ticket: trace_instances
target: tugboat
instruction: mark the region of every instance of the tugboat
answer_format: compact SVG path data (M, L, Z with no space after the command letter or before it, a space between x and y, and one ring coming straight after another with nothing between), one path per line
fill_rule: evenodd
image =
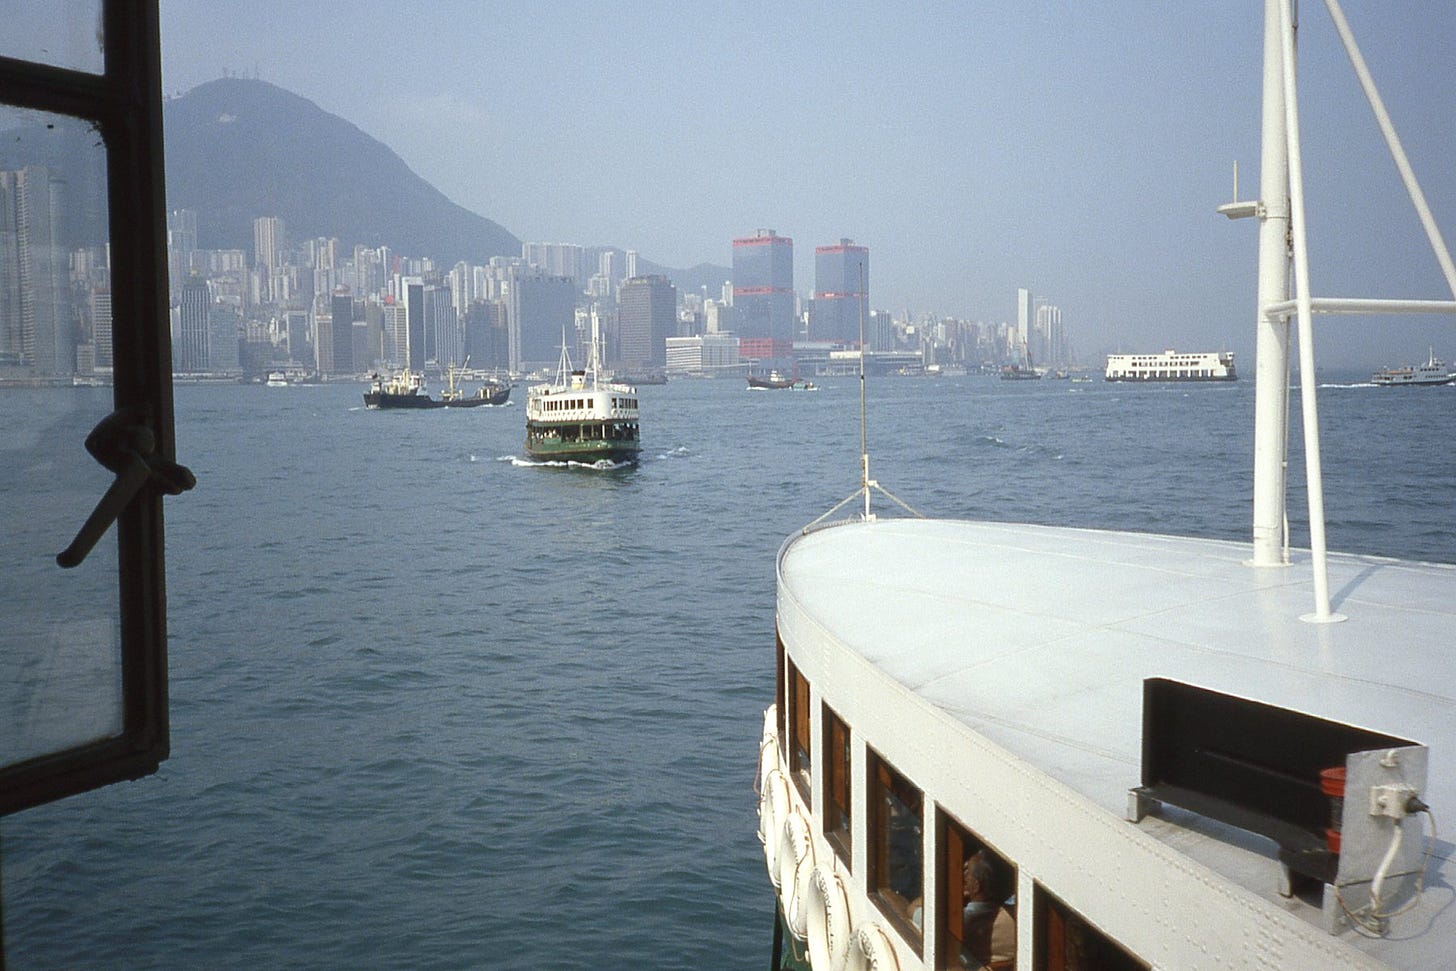
M751 374L746 376L748 389L777 390L792 388L797 382L796 378L783 376L778 370L772 370L767 376Z
M417 409L464 408L506 404L511 390L511 386L487 380L472 396L455 386L457 370L452 366L447 372L449 384L438 400L426 394L424 376L406 367L385 381L378 373L373 374L370 390L363 394L366 407L373 409Z
M1320 470L1313 312L1456 312L1456 302L1311 297L1294 97L1294 31L1288 0L1266 0L1263 198L1219 210L1260 222L1252 544L1148 533L871 515L868 457L862 457L864 514L831 521L839 506L786 539L776 558L774 698L765 711L758 756L759 834L777 911L771 967L805 954L813 970L991 968L998 971L1449 968L1456 953L1455 861L1449 836L1437 839L1435 815L1456 804L1456 653L1456 566L1327 552ZM1291 335L1297 320L1309 549L1290 549L1286 511ZM1358 73L1364 67L1334 0L1328 2ZM1428 233L1441 263L1452 265L1438 232ZM1299 298L1289 299L1291 249Z
M534 461L573 463L589 465L605 462L617 465L637 462L640 450L639 409L636 387L630 385L599 381L598 339L594 321L591 351L586 369L573 369L564 334L557 374L552 382L529 387L527 400L525 452Z

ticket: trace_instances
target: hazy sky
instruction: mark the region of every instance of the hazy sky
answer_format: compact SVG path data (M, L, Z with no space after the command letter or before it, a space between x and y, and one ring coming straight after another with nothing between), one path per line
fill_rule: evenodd
M797 289L813 289L812 248L849 237L870 247L872 306L996 321L1012 319L1015 288L1025 286L1059 304L1080 351L1233 348L1251 365L1256 224L1214 214L1232 195L1232 165L1239 160L1243 196L1257 193L1262 4L1258 0L906 3L506 3L439 0L411 3L336 0L326 5L163 0L164 89L175 95L227 72L262 78L308 98L380 139L451 199L502 224L524 240L623 246L665 265L731 264L731 239L767 226L795 239ZM1304 0L1301 37L1306 167L1316 294L1450 298L1321 2ZM1448 0L1350 0L1346 11L1438 219L1456 244L1456 4ZM1324 318L1316 342L1322 363L1368 365L1423 359L1429 341L1449 360L1456 352L1456 322L1443 318L1385 321Z

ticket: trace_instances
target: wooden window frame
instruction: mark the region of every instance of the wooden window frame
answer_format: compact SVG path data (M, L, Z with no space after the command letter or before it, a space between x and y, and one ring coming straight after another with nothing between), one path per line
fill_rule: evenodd
M853 734L849 726L826 704L821 704L821 774L823 781L822 807L823 813L822 825L825 838L845 866L851 869L853 839L852 758Z
M968 855L967 846L973 844L995 857L998 862L1009 868L1011 877L1010 893L1014 895L1019 877L1018 866L969 827L937 806L936 819L936 864L938 876L937 902L938 925L937 931L939 966L946 969L963 967L957 962L959 949L964 945L964 924L951 916L962 914L964 905L964 863ZM987 965L998 971L1013 971L1022 964L1020 948L1010 964Z
M791 657L786 661L787 677L789 732L787 739L787 747L789 774L807 807L812 809L813 805L811 780L813 763L812 734L812 694L809 682L794 664Z
M925 829L925 803L923 791L914 785L890 763L872 749L867 748L867 774L866 797L868 805L866 814L868 863L867 884L868 894L882 915L900 934L917 955L923 955L923 901L925 890L925 867L923 840ZM901 803L914 802L914 811L918 813L921 844L917 849L920 865L920 894L918 898L906 898L907 906L917 899L922 900L922 927L918 927L902 912L891 894L898 897L898 893L883 889L888 880L890 841L888 811L885 795L894 792ZM913 801L903 798L902 794L913 794Z
M100 75L0 55L0 102L13 107L73 117L92 124L101 136L105 151L114 330L114 408L134 412L154 434L157 456L175 462L167 276L158 0L101 0L104 71ZM146 485L117 519L122 730L116 736L50 753L0 768L0 816L110 784L151 774L169 754L162 491ZM75 520L79 526L90 510L78 508Z
M1068 971L1063 959L1064 952L1053 955L1052 951L1063 938L1069 916L1091 930L1104 945L1115 949L1117 963L1096 965L1109 971L1150 971L1151 965L1140 958L1038 882L1033 891L1034 949L1034 971Z

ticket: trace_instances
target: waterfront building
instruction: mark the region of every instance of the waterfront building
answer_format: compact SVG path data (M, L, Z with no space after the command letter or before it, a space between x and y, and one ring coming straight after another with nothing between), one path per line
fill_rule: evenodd
M0 172L0 362L27 365L39 376L68 377L75 372L76 341L70 327L68 266L65 249L59 237L62 185L45 166L30 166L16 171Z
M404 305L406 313L406 326L403 344L396 347L400 365L423 373L427 356L427 348L424 299L424 282L421 276L407 276L400 279L398 288L400 300Z
M621 287L618 304L618 324L619 356L615 366L633 370L663 368L666 363L666 340L676 335L677 319L677 289L664 275L630 277Z
M527 266L518 266L509 268L509 277L505 285L510 367L512 371L522 371L537 367L550 368L560 357L562 334L574 327L577 289L571 278L546 274L541 270Z
M483 369L504 369L509 367L509 342L506 327L506 308L504 302L477 300L466 309L462 319L462 325L465 353L469 356L473 367Z
M90 313L92 342L94 347L93 370L110 371L113 366L113 327L111 290L107 287L97 287L92 289L89 309Z
M733 240L733 300L735 329L741 337L791 341L795 335L795 296L793 288L793 244L791 238L778 236L773 229L759 229L755 236Z
M739 373L741 369L738 339L730 334L707 334L690 337L670 337L665 341L666 371L670 374L716 376Z
M1016 346L1013 350L1014 355L1019 358L1028 346L1034 317L1033 298L1028 288L1017 288L1016 304L1017 321L1014 338Z
M443 367L453 364L462 364L464 359L463 341L451 294L448 288L430 285L425 288L424 295L427 341L427 348L433 353L427 353L427 360L433 360Z
M855 245L851 239L841 238L837 244L817 247L815 251L815 289L809 335L815 341L859 341L862 309L867 311L868 293L869 252L867 247Z
M329 356L329 368L324 368L321 357L319 368L321 372L338 375L348 375L356 372L353 350L353 322L355 311L355 301L348 292L337 292L332 295L330 303L330 328L328 340L324 339L321 322L320 346L329 345L331 352Z
M178 313L178 332L173 356L175 373L195 373L209 370L210 320L211 294L207 280L194 275L181 286Z

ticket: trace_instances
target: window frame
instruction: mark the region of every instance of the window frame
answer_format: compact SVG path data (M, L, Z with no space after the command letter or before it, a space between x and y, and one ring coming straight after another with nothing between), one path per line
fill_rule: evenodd
M853 827L854 823L853 800L853 733L849 725L834 712L827 703L821 703L821 728L822 828L825 839L845 866L852 871ZM842 744L836 744L836 734L842 736Z
M1051 938L1055 931L1049 924L1053 916L1065 926L1069 916L1094 933L1101 945L1115 949L1116 964L1099 963L1097 967L1106 968L1110 971L1150 971L1152 966L1037 881L1033 887L1034 957L1032 964L1034 971L1065 971L1064 953L1054 961L1051 951Z
M963 923L952 924L952 914L963 915L964 881L963 866L968 854L964 848L973 844L990 854L1010 871L1010 896L1015 896L1019 881L1019 868L1016 863L942 807L936 806L936 864L938 876L938 926L937 931L939 966L943 968L958 968L959 950L965 945ZM1012 971L1023 964L1018 935L1016 952L1008 969ZM1019 898L1008 911L1014 921L1021 902ZM961 851L953 856L952 849L959 844ZM952 904L957 899L963 903Z
M100 6L105 70L99 75L0 55L0 104L77 118L93 125L102 136L106 165L109 241L111 245L114 373L113 406L139 414L155 437L157 454L167 462L175 461L170 339L168 319L159 16L157 0L104 0ZM0 816L155 771L169 753L162 491L148 484L123 511L117 521L122 730L116 736L50 753L0 768ZM79 526L90 510L76 509Z
M808 808L813 809L812 786L813 764L812 729L812 693L810 684L790 658L786 658L786 689L789 701L788 712L787 761L790 777Z
M878 910L918 956L923 956L926 874L924 850L925 818L925 793L872 748L866 747L867 892ZM918 897L905 899L907 909L918 898L922 903L922 927L917 927L891 896L900 897L896 891L884 889L888 882L890 839L886 794L893 793L904 803L897 788L913 792L921 839L917 850L920 872L920 893Z

